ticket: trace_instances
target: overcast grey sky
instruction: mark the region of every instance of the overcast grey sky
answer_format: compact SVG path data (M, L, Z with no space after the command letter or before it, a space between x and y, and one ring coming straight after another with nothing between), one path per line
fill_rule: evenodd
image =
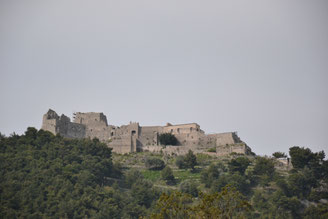
M206 133L237 131L240 137L258 154L271 154L276 151L287 152L289 147L296 145L309 147L314 151L324 150L328 154L328 0L229 0L225 1L213 0L121 0L117 1L105 0L75 0L36 1L0 0L0 132L8 135L13 132L22 134L28 126L40 127L43 114L50 108L71 117L73 111L93 111L105 113L110 124L121 125L137 120L142 125L163 125L167 122L176 123L197 122Z

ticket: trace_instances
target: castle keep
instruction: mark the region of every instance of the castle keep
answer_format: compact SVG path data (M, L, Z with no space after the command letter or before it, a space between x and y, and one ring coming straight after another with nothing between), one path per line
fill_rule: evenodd
M243 142L242 142L235 132L212 134L205 134L198 124L194 123L174 125L167 123L166 126L140 126L138 122L120 126L109 125L106 116L102 113L94 113L96 112L84 113L78 112L74 114L72 123L70 118L64 115L59 116L55 111L50 109L43 117L42 129L69 138L96 138L105 143L117 153L128 153L133 152L146 151L181 154L185 154L190 149L197 153L206 153L210 148L216 150L215 155L220 155L229 154L233 152L237 153L248 154L252 150ZM164 146L159 144L159 135L164 133L172 133L177 139L180 145L176 146Z

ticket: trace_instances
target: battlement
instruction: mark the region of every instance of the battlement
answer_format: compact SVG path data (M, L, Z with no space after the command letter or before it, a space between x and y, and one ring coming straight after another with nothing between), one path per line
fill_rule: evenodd
M55 134L59 134L68 138L96 138L105 143L117 153L125 153L149 150L158 151L159 148L162 148L159 142L159 135L165 133L170 133L176 136L180 146L175 146L178 150L185 151L189 148L195 151L203 151L209 148L215 147L222 149L221 153L216 153L218 154L236 152L240 153L243 151L247 154L249 151L247 145L241 141L236 132L210 134L206 134L197 123L178 124L174 125L167 123L166 126L140 126L138 122L131 122L127 125L117 126L108 124L107 118L103 113L89 112L85 113L79 112L73 114L73 122L71 122L70 118L64 115L59 116L55 111L49 109L47 113L43 115L42 129L49 131ZM167 151L176 151L172 148Z

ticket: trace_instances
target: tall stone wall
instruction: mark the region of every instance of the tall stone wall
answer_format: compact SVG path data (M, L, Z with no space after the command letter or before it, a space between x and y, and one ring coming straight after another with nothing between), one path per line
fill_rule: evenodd
M169 153L181 154L185 153L190 149L196 152L206 151L210 148L216 147L219 154L225 154L234 152L239 153L247 153L249 149L247 146L239 143L243 143L234 132L206 135L204 131L200 129L200 126L196 123L174 125L168 124L165 126L147 126L141 127L138 122L120 126L108 125L106 116L102 113L83 113L79 112L74 115L74 120L72 123L69 117L63 115L59 116L56 112L50 109L43 117L42 129L47 130L55 134L59 134L65 137L72 138L97 138L101 141L112 147L114 152L123 153L135 152L145 150L156 151L160 150ZM180 146L168 146L163 149L160 145L159 140L159 135L165 133L172 133L178 140Z

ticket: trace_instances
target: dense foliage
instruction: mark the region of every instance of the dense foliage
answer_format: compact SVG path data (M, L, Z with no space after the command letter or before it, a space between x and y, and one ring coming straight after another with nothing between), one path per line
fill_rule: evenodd
M157 203L157 212L153 214L151 218L175 219L178 218L189 218L193 219L204 218L218 219L225 218L242 218L246 216L247 212L251 210L251 206L244 196L234 188L229 186L225 186L220 193L206 194L202 193L196 203L197 204L192 205L194 202L192 196L182 193L178 192L174 192L169 195L163 193Z
M289 154L294 168L281 165L279 160L275 158L247 156L234 154L226 157L217 157L204 154L194 154L190 151L184 156L153 154L148 152L120 155L112 153L110 148L95 139L72 140L57 136L45 131L28 128L24 135L19 136L13 133L9 138L0 134L0 218L138 218L142 217L163 218L328 218L328 162L323 151L314 153L309 148L292 147Z
M38 131L33 128L28 128L24 135L20 136L14 134L8 138L1 135L0 144L0 218L120 218L136 218L146 214L146 210L156 198L157 193L152 190L152 184L140 177L137 181L135 176L129 183L131 189L123 194L120 190L109 182L112 177L120 177L120 170L116 170L111 158L111 149L96 139L69 140L42 130Z
M152 170L162 170L165 166L165 165L164 161L158 158L157 158L150 157L145 160L145 165L147 169Z
M193 150L189 150L187 154L183 156L181 155L177 157L175 162L176 166L180 169L186 169L191 168L193 171L197 163L197 158L192 151Z

